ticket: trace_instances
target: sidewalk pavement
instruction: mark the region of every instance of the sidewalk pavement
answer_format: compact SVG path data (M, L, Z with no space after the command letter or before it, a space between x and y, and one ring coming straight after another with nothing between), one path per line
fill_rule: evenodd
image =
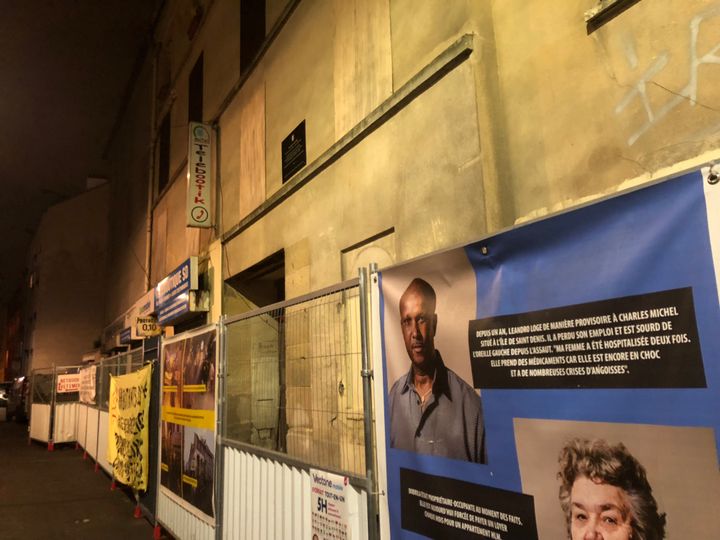
M121 489L111 490L111 480L101 468L97 473L92 459L83 460L83 451L75 449L75 443L56 445L54 451L48 451L47 445L36 442L28 443L27 425L13 422L0 422L0 538L5 540L66 539L80 540L153 539L153 527L146 519L133 517L135 504L127 492Z

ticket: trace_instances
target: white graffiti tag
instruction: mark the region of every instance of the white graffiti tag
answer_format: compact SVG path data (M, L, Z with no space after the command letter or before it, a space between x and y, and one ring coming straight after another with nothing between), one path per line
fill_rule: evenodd
M720 15L720 5L714 8L696 16L692 19L689 26L690 34L690 44L689 79L688 84L657 110L653 107L647 94L647 85L652 82L653 78L667 66L670 56L669 52L665 51L661 53L653 63L641 76L631 89L615 107L615 115L621 114L635 98L639 99L646 113L646 122L628 138L627 143L630 147L654 125L664 118L684 101L688 101L692 107L697 103L698 83L698 72L700 67L705 64L720 64L720 57L717 53L720 49L720 41L702 55L698 53L698 39L701 25L704 21ZM627 57L633 68L636 61L632 53Z

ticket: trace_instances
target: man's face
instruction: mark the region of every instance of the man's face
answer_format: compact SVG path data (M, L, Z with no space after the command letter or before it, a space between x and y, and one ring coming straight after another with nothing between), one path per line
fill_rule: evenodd
M632 535L630 512L625 492L621 488L608 484L594 481L584 476L580 476L575 480L571 492L571 517L570 528L572 540L629 540Z
M434 339L436 328L437 318L434 312L435 307L433 301L428 301L420 291L412 289L405 292L400 303L400 316L404 342L410 359L414 366L421 367L430 363L434 355Z

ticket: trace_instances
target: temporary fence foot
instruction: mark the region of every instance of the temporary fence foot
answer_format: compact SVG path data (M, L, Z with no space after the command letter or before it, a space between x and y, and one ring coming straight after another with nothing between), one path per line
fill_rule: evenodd
M160 540L162 536L162 532L161 527L160 525L155 525L153 533L153 540Z
M54 443L52 442L48 442L48 446L47 448L50 452L54 451Z
M138 519L142 517L142 513L141 508L139 505L136 505L134 509L133 517L136 519Z

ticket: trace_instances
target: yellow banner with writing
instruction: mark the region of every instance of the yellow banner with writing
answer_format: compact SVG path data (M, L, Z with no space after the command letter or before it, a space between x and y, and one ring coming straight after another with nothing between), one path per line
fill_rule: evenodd
M152 365L148 365L136 372L119 376L111 376L110 381L109 408L108 461L113 467L115 479L137 490L147 489L148 465L148 431Z

